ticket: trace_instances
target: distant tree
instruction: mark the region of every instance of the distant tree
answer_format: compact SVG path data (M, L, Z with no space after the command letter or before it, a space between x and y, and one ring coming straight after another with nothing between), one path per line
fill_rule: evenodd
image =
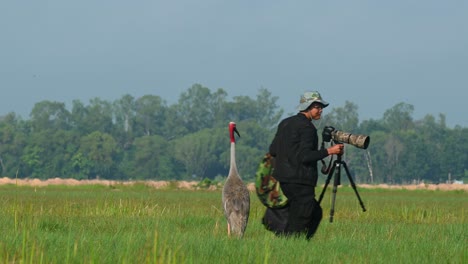
M70 128L70 113L66 109L64 103L57 102L53 102L45 100L35 104L31 112L31 120L32 128L37 131L48 129L62 129L66 130Z
M210 101L211 105L210 110L213 116L213 127L221 127L225 124L226 120L227 113L226 104L227 93L225 90L221 89L217 89L214 93L211 94L211 97Z
M252 147L260 150L266 153L273 138L277 128L273 129L263 126L254 120L249 119L245 121L237 122L237 127L239 131L240 135L237 141L238 145L243 145ZM223 128L225 133L224 138L226 143L229 143L229 137L227 132L228 122Z
M386 131L386 129L384 125L382 120L378 120L371 119L367 120L364 120L360 123L359 128L359 132L363 134L369 135L373 132L380 131Z
M28 176L44 179L52 177L71 177L72 170L71 159L78 147L77 141L79 137L72 131L68 130L56 130L48 129L33 133L27 140L27 146L26 146L21 159L24 165L23 172Z
M86 164L85 169L89 171L88 178L94 178L98 177L105 178L113 178L114 175L112 174L117 162L116 157L118 153L117 143L111 135L103 132L96 131L81 138L79 151L75 157L75 161L77 161L77 157L83 157L83 164Z
M209 176L205 174L210 167L217 162L219 153L217 150L222 143L221 138L221 133L219 129L205 129L174 140L174 157L184 165L188 177L193 177L197 179L202 179Z
M117 100L113 104L113 111L115 118L116 122L116 126L123 130L126 133L130 133L133 131L134 127L136 112L136 103L134 97L128 94L126 94Z
M73 172L71 177L77 179L85 179L94 178L95 174L91 173L93 172L94 163L80 151L79 151L75 153L71 159L71 163L73 170Z
M413 128L414 125L412 116L414 111L414 105L408 104L401 102L392 107L392 108L385 111L383 117L383 121L385 125L390 131L395 130L405 130Z
M189 132L186 126L182 123L181 122L180 117L181 111L180 113L179 105L175 104L168 107L166 113L164 125L162 128L164 137L168 140L172 140L180 138L188 134L193 133L196 131L191 131Z
M45 149L36 145L28 145L25 149L21 158L21 162L25 165L22 169L24 174L27 176L34 178L45 179L49 177L45 172L44 162L42 158L45 151Z
M9 113L0 119L0 176L7 176L11 177L16 176L16 172L18 172L20 178L22 175L22 171L19 171L21 162L21 157L23 154L26 143L27 138L26 123L17 117L15 113Z
M131 173L131 177L137 179L143 179L164 180L177 179L178 175L175 173L178 171L173 162L169 142L159 135L154 135L152 136L144 136L135 139L134 146L134 155L132 167L134 169Z
M102 100L98 98L94 98L90 100L90 104L86 106L82 102L78 100L74 100L71 114L73 122L73 126L83 135L98 131L111 134L114 130L113 115L113 111L112 104L106 101Z
M79 100L73 100L72 103L71 117L72 125L73 128L76 132L84 135L85 134L91 133L93 129L92 125L88 122L89 111L85 105Z
M88 109L87 124L92 128L90 132L98 131L101 132L111 134L114 128L113 125L113 112L112 105L109 101L102 100L99 98L94 98L90 100L90 105L86 108Z
M234 101L226 103L226 119L238 122L250 120L255 120L259 125L269 129L274 129L280 120L284 112L282 109L278 109L277 103L278 97L273 97L268 90L261 88L255 100L247 96L239 96L233 97Z
M387 156L386 151L384 151L383 147L385 143L387 135L384 131L375 131L370 134L371 142L367 150L367 154L370 161L369 163L374 166L369 170L372 170L372 182L377 183L384 183L386 179L386 174L387 172L384 166L386 162Z
M165 101L161 97L157 96L150 95L146 95L136 100L135 104L136 114L136 124L138 131L138 136L142 136L144 135L148 136L153 135L164 135L164 126L165 128L167 106Z
M232 121L239 122L249 120L256 120L259 115L258 107L256 105L256 101L248 96L235 96L232 102L228 102L225 107L227 108L226 115L226 120L230 120Z
M280 120L283 115L284 110L279 107L277 103L279 97L273 96L271 92L264 88L259 89L256 97L256 101L255 106L256 106L256 110L254 114L256 122L261 126L267 129L274 129Z
M444 143L440 152L440 175L437 175L443 183L450 178L452 180L461 180L465 177L466 179L466 173L468 170L468 128L463 128L458 126L453 129L446 132L445 138L442 139Z
M195 84L186 91L181 94L178 101L177 109L177 119L186 129L190 134L207 128L213 128L215 121L215 119L218 115L214 113L214 110L221 110L223 103L222 99L224 94L222 90L212 94L210 89L199 84ZM215 106L215 109L211 108Z
M84 105L80 100L73 100L72 105L71 118L73 122L73 126L79 133L83 135L98 131L106 133L111 133L114 131L113 122L113 111L112 104L106 101L102 100L98 98L94 98L90 100L90 105Z
M71 161L73 157L77 151L79 147L79 141L80 137L75 131L67 130L57 130L52 134L48 136L54 139L46 147L47 162L48 166L46 171L47 177L51 177L70 178L74 177L74 170L73 165Z
M442 165L441 163L443 154L444 144L447 142L434 139L447 139L447 129L445 123L445 117L440 116L441 120L438 123L432 115L426 115L422 120L415 122L415 136L408 140L418 139L412 145L418 147L411 152L415 153L418 149L417 155L419 159L423 158L426 162L414 166L420 166L423 164L428 167L424 170L419 170L418 180L424 179L438 182L440 178ZM419 161L416 159L415 163Z

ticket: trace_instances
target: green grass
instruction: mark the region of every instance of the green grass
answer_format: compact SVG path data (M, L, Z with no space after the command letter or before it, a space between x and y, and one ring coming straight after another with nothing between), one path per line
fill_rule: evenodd
M296 238L278 238L266 231L260 223L264 210L253 192L251 196L251 210L249 224L243 239L227 238L226 225L221 206L221 191L158 190L141 184L134 186L69 186L23 187L11 185L0 186L0 263L468 263L467 232L468 228L465 212L468 207L468 197L465 191L421 191L370 189L358 189L367 211L363 212L352 189L348 187L340 187L336 197L334 223L329 223L331 189L327 190L323 203L324 217L315 237L309 242Z

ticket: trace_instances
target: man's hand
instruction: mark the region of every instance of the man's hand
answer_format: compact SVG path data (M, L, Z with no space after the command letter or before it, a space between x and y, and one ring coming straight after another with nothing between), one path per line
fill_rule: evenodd
M329 155L342 155L344 152L344 145L342 144L336 144L328 148L327 149Z

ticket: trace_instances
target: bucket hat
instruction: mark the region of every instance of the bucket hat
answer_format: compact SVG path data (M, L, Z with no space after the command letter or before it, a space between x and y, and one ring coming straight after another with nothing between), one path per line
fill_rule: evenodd
M308 91L303 94L300 99L300 103L297 107L298 112L299 111L303 111L307 109L311 104L315 102L318 103L322 104L324 108L328 106L330 104L329 103L323 100L319 92L315 91Z

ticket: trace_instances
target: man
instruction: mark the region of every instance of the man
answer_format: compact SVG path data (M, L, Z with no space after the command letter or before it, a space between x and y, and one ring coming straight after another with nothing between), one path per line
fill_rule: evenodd
M317 129L311 121L320 119L323 109L329 105L317 91L303 93L300 99L300 103L297 108L298 114L287 118L281 121L269 149L270 154L275 158L275 168L273 175L281 184L282 191L288 199L288 206L277 209L268 208L262 221L265 227L276 234L288 236L295 235L305 235L307 240L311 238L317 229L322 218L322 210L315 197L315 187L317 183L318 175L317 162L331 154L342 155L344 148L343 144L336 144L326 149L319 149Z

